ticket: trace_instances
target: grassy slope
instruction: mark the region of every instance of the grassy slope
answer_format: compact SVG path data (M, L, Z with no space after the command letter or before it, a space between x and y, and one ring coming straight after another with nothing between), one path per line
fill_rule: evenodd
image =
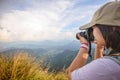
M43 69L39 63L39 62L36 61L34 57L31 56L26 53L19 53L17 54L12 57L5 55L0 55L0 80L68 80L67 75L65 71L62 71L58 73L50 72L48 72L49 67L45 69Z

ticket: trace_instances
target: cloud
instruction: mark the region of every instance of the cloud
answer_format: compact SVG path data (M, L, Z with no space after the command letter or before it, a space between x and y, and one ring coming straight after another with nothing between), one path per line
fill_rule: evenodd
M68 32L66 33L61 33L61 29L65 26L64 25L60 25L62 24L58 22L61 21L62 17L61 15L64 10L69 6L69 2L64 0L62 1L55 2L55 4L52 3L46 6L43 6L47 8L43 8L41 7L39 8L40 7L35 7L35 5L33 5L33 8L28 8L28 9L24 11L18 10L12 10L11 12L7 13L5 13L2 17L0 21L2 27L4 27L6 29L10 30L10 32L0 31L1 34L0 35L5 37L1 37L2 39L0 40L6 40L6 38L9 40L14 40L12 41L21 40L38 40L55 39L62 39L60 38L62 37L63 39L68 35L69 38L69 36ZM63 35L64 36L58 37L60 36L59 35ZM65 35L66 35L65 37L64 35Z
M26 3L30 5L29 6L25 6L25 8L24 10L18 9L11 9L10 12L4 13L0 19L0 23L1 27L5 28L7 30L0 30L0 40L3 41L16 41L33 40L56 40L67 39L71 39L75 38L75 34L78 28L78 26L75 27L71 29L69 25L74 23L74 22L82 22L81 23L78 24L79 26L87 22L91 17L93 13L99 6L100 5L91 5L85 6L87 5L82 5L76 6L79 0L78 1L76 0L75 1L71 0L39 0L33 1L35 0L28 1L30 0L25 0ZM67 27L69 28L69 31L67 31L63 30ZM21 4L23 1L24 0L21 0ZM83 22L80 21L84 21L83 20L85 21ZM18 4L17 2L16 5ZM10 31L5 31L8 30Z
M112 1L120 1L120 0L109 0Z

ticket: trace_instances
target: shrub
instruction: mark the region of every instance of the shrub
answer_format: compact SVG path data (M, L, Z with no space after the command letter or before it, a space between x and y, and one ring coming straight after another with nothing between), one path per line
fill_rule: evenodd
M33 57L29 55L26 53L19 53L17 54L16 54L12 57L4 55L0 55L0 80L69 80L67 79L67 75L66 73L62 71L58 73L50 72L48 72L49 68L43 69L39 63L40 62L36 61L35 57Z

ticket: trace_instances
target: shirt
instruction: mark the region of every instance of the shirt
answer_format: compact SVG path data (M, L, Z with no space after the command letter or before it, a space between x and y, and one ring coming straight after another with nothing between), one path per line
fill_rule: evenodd
M72 74L71 79L74 80L120 80L120 65L115 62L114 61L110 59L101 58L96 60L95 60L88 64L84 66L83 67L76 70L72 72Z

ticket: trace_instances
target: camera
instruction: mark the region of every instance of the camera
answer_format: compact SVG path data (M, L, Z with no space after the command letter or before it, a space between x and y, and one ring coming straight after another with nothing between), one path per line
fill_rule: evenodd
M77 33L76 36L77 39L79 40L78 34L79 35L83 37L89 41L89 42L93 42L94 41L93 30L94 29L90 28L86 30L87 31Z
M94 42L93 29L91 28L86 29L85 31L77 33L76 36L76 37L79 41L79 35L85 38L89 43L89 52L88 53L91 58L92 58L91 51L91 42Z

